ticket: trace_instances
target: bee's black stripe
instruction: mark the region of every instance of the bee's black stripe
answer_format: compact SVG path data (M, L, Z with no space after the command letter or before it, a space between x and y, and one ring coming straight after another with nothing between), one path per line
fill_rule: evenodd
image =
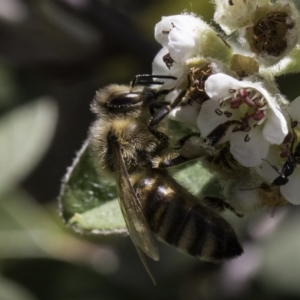
M184 229L183 223L186 219L186 213L187 213L185 209L184 208L183 210L181 205L176 202L181 201L183 200L181 199L173 199L172 204L173 205L168 205L167 210L167 211L164 223L167 229L167 232L164 238L170 244L176 246L179 240L177 237L181 228Z
M180 248L180 241L185 231L188 230L187 225L190 225L191 220L190 215L191 217L191 212L193 208L191 206L186 212L184 218L183 218L179 228L176 233L176 234L173 238L172 244L175 246L179 246Z
M162 225L166 216L168 203L164 203L162 197L163 196L158 193L157 194L157 189L153 189L153 191L148 192L147 196L146 194L144 201L147 203L143 206L146 208L144 213L145 213L146 218L149 222L149 225L151 229L154 233L158 233L158 232Z
M200 211L198 211L198 206L194 207L192 216L195 228L195 230L198 234L194 235L194 239L193 239L188 247L188 251L191 255L196 256L201 256L201 254L205 245L207 238L207 234L209 230L208 224L206 219L205 219Z
M211 255L212 257L213 258L217 260L223 260L224 258L224 254L226 246L226 238L225 233L223 228L221 227L212 226L211 231L215 238L214 240L215 242L215 246L213 251Z

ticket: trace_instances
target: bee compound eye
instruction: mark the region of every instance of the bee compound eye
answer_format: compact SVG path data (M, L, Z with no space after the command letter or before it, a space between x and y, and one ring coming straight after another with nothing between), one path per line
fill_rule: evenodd
M108 101L107 102L107 106L110 108L129 108L133 106L139 105L142 101L141 95L137 93L120 93L122 94L118 94L113 97Z

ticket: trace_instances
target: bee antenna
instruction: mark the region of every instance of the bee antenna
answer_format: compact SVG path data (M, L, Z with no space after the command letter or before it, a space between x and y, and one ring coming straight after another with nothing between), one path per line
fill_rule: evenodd
M139 74L135 76L131 83L131 88L138 84L141 85L146 85L157 84L162 85L166 82L164 81L156 81L153 79L170 79L177 80L177 77L173 76L165 75L161 75L143 74Z

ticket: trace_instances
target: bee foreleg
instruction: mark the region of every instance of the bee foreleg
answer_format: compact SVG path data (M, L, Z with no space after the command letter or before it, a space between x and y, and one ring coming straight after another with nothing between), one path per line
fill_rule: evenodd
M184 90L179 93L179 94L174 100L169 103L165 104L161 109L161 111L157 111L151 118L149 126L156 126L168 115L170 111L179 105L183 100L186 93L186 90ZM164 103L163 101L162 103Z
M176 147L174 153L163 156L160 156L152 161L154 168L164 169L172 167L197 159L208 156L211 156L216 154L215 148L205 143L198 133L193 133L186 136L179 140L178 143L180 147L176 149Z
M166 106L168 106L169 103L164 101L160 101L162 102L153 102L149 104L149 109L152 117L155 113L156 113L156 111L161 109Z
M157 164L157 168L162 169L164 169L176 166L180 164L186 163L187 162L191 160L180 155L178 155L176 156L171 158L168 156L160 160L159 161Z
M184 146L186 142L188 142L189 139L194 138L192 137L200 138L200 137L199 133L192 133L190 134L185 136L178 140L177 143L178 147L174 148L178 150L179 150Z

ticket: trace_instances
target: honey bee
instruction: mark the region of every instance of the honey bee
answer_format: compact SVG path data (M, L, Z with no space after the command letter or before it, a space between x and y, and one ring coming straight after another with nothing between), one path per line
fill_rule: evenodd
M152 89L148 87L131 88L125 85L118 85L112 84L98 91L90 107L97 117L95 122L90 127L89 138L95 165L100 174L105 173L115 178L118 187L120 207L126 223L129 234L145 267L151 278L155 282L148 266L147 257L157 261L159 256L155 235L160 239L191 255L206 261L219 262L239 256L243 251L231 225L216 212L228 208L228 204L210 197L204 198L208 204L201 203L197 197L193 195L171 177L167 170L154 167L156 160L167 161L174 158L176 153L172 155L164 136L170 136L166 120L161 121L157 126L158 132L163 134L154 136L148 129L148 124L151 117L149 106L156 101L157 93Z

